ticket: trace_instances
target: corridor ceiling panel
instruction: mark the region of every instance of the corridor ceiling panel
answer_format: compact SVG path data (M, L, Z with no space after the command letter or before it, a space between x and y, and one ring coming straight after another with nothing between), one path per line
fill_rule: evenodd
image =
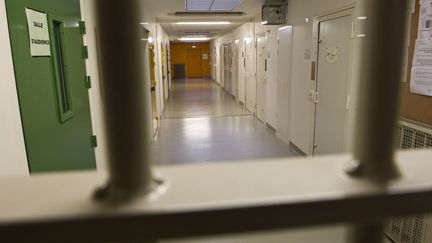
M186 10L189 11L231 11L237 6L241 3L242 0L186 0Z

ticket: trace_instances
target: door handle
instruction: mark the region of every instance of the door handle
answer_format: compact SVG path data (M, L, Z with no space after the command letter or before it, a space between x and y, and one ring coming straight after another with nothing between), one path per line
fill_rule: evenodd
M265 59L265 70L267 73L267 59Z
M314 95L314 100L315 104L318 104L319 102L319 93L317 90Z

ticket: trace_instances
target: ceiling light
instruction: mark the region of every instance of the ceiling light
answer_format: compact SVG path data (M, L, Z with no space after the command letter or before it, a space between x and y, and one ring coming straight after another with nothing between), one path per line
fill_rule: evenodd
M183 37L178 40L182 41L207 41L211 38L205 37Z
M227 25L231 24L230 22L222 21L218 22L178 22L175 24L180 25Z

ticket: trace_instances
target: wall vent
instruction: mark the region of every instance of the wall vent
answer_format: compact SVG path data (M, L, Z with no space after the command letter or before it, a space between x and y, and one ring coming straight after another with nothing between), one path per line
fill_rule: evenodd
M386 234L396 243L432 243L432 216L424 216L420 216L398 217L390 220L386 226ZM432 127L409 120L400 120L397 136L397 141L396 146L398 150L406 150L425 149L432 148Z

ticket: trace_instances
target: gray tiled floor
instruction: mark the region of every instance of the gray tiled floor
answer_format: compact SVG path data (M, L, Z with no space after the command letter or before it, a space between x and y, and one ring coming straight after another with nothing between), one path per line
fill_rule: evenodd
M298 156L291 148L275 136L273 132L255 118L228 94L216 84L209 80L199 79L175 81L173 87L173 93L162 117L160 130L153 145L155 163L161 165L191 163L200 163L233 160L237 161L266 158Z
M274 133L245 110L229 95L210 80L182 80L174 84L174 92L163 115L159 132L153 145L154 155L156 163L160 165L192 163L202 163L231 160L246 160L264 158L297 156L297 154L284 143L275 137ZM346 242L347 232L347 226L340 225L317 228L243 234L163 241L158 243L259 243L263 242L274 243L341 243Z

